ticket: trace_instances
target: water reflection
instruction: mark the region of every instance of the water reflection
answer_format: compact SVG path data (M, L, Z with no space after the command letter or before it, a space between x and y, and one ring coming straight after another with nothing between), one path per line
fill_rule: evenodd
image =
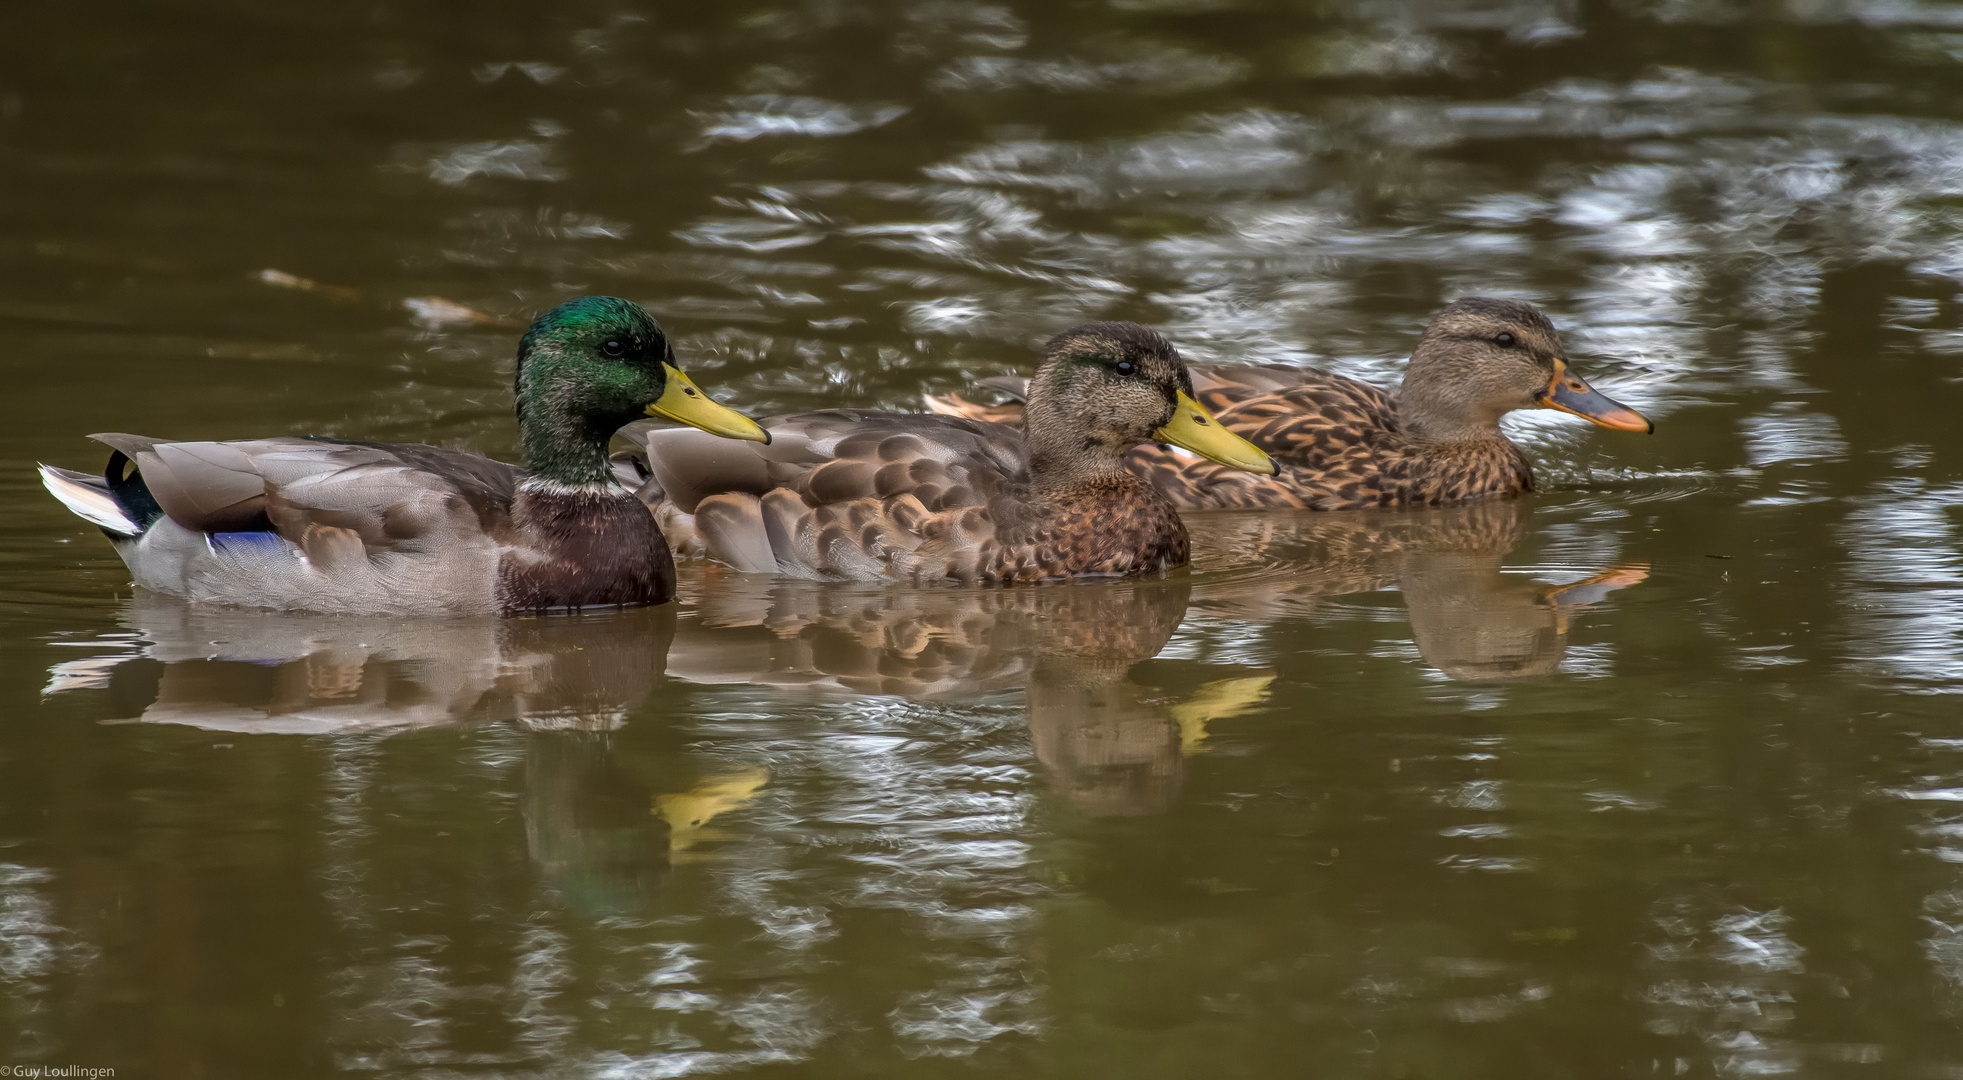
M1224 617L1251 616L1267 621L1309 615L1331 597L1395 587L1403 599L1415 646L1426 663L1450 679L1471 682L1514 682L1545 678L1562 668L1575 615L1615 591L1645 581L1649 568L1636 563L1598 567L1536 567L1528 573L1505 571L1505 560L1531 535L1532 499L1503 499L1435 510L1233 517L1201 525L1230 561L1267 567L1263 572L1203 589L1201 607ZM1549 584L1533 578L1554 575L1565 580Z
M107 639L124 650L52 666L44 693L107 688L117 716L147 723L172 723L251 734L345 734L517 719L534 729L608 730L619 726L656 686L674 623L673 613L662 608L553 619L398 619L306 616L197 605L140 590L119 617L128 629Z
M865 920L900 919L918 930L906 959L841 992L877 1001L893 1038L910 1052L967 1054L992 1039L1043 1030L1042 992L1027 957L1039 946L1057 869L1037 854L1044 838L1079 826L1175 828L1193 808L1189 790L1274 723L1276 695L1302 693L1317 666L1267 667L1213 654L1183 634L1191 616L1267 634L1339 596L1398 587L1424 660L1449 677L1518 682L1557 670L1576 609L1642 576L1567 567L1552 586L1505 572L1505 559L1530 533L1530 503L1497 502L1424 513L1226 515L1201 519L1232 565L1163 579L1039 588L884 588L698 572L685 578L684 606L570 618L414 622L230 611L139 595L100 643L107 654L55 664L47 692L65 698L103 695L102 715L226 733L226 746L303 741L269 736L305 735L322 760L318 817L299 819L339 954L326 997L338 1015L326 1039L346 1063L384 1067L455 1048L441 1031L458 1016L493 1003L517 1034L517 1054L568 1046L579 1006L598 999L610 1013L660 1018L660 1061L700 1051L702 1068L799 1059L838 1025L810 989L831 950L852 948ZM1456 777L1419 798L1470 819L1444 831L1453 871L1528 872L1533 859L1484 851L1512 844L1497 779ZM25 913L53 885L28 867L4 883ZM15 985L39 988L92 944L23 970ZM47 914L17 924L67 949L72 934ZM1465 739L1467 759L1496 755L1493 740ZM520 845L516 871L492 853ZM465 941L494 959L458 960ZM750 972L733 982L710 959Z
M651 911L673 865L720 857L690 849L739 835L720 831L712 823L719 817L749 807L769 781L769 768L757 763L703 777L683 791L661 791L633 768L633 755L623 758L612 735L600 731L534 731L526 737L523 813L528 853L545 881L575 911L587 917L631 916Z
M685 847L718 814L744 804L763 777L712 778L693 790L657 793L617 764L611 736L659 685L676 619L672 607L552 618L415 620L285 614L192 604L141 591L122 613L124 651L54 665L45 693L108 690L115 722L177 724L245 735L349 736L514 721L525 730L523 814L528 851L544 879L574 909L596 917L645 911L665 881L673 847Z
M1136 665L1160 654L1186 614L1191 583L1184 575L1157 581L1061 585L1047 588L875 590L717 575L701 585L698 626L681 630L670 656L670 675L700 683L736 682L937 700L977 699L1001 691L1022 690L1032 749L1060 795L1080 811L1098 816L1162 813L1178 798L1186 756L1199 751L1209 724L1257 707L1274 675L1223 665L1176 663L1155 666L1149 685L1132 678Z
M1032 751L1063 798L1085 814L1162 814L1176 804L1188 757L1204 750L1211 725L1261 706L1275 673L1245 665L1170 658L1140 670L1166 649L1193 605L1253 628L1310 613L1333 597L1397 588L1418 654L1447 679L1507 683L1544 678L1561 668L1574 615L1614 591L1644 580L1646 567L1622 564L1547 585L1504 567L1531 529L1531 500L1494 500L1441 510L1210 516L1197 519L1233 569L1210 575L1036 588L902 588L790 581L707 569L686 586L687 611L668 608L549 619L398 620L277 614L190 604L141 592L120 615L125 628L103 640L117 651L53 665L44 694L106 689L119 718L248 734L354 734L514 720L532 732L581 732L593 737L535 738L527 755L528 835L538 861L564 872L627 848L653 853L691 846L714 816L747 803L769 775L748 768L665 794L634 788L612 769L608 740L668 677L704 687L729 684L926 701L976 701L1020 691Z
M643 912L664 883L670 866L670 824L652 811L655 794L615 762L610 740L600 734L581 732L535 733L526 739L523 812L528 852L543 876L572 908L592 918Z
M1804 1057L1787 1035L1796 1018L1799 985L1806 972L1805 951L1790 935L1792 919L1782 910L1757 911L1677 895L1653 904L1654 931L1643 943L1649 981L1635 993L1649 1015L1646 1027L1654 1034L1698 1047L1717 1075L1774 1075L1798 1072ZM1849 1060L1862 1061L1858 1046L1855 1055Z

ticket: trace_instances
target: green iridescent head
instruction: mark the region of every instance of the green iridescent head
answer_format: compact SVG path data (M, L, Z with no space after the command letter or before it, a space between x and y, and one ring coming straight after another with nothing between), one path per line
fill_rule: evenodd
M568 484L605 483L607 478L606 446L613 433L626 423L651 415L675 420L727 437L767 442L770 436L749 419L712 401L675 366L672 349L660 326L638 304L617 297L585 296L564 302L536 319L519 343L515 380L517 408L530 467L539 475Z

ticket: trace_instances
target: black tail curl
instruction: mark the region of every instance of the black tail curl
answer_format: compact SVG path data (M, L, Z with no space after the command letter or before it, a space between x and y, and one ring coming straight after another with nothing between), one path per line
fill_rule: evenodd
M112 450L104 475L109 491L125 514L141 530L148 530L153 524L164 516L164 512L142 478L140 470L132 467L131 459L120 450Z

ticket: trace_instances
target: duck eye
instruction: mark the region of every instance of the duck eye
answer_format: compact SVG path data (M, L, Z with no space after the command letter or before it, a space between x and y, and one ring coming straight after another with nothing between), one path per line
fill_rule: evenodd
M603 344L602 349L605 354L611 357L620 357L627 351L625 343L618 339L610 339Z
M1517 344L1517 340L1514 335L1509 332L1502 332L1493 339L1495 344L1503 348L1512 348Z
M1129 376L1135 373L1136 369L1136 365L1130 361L1119 361L1114 365L1114 369L1120 376Z

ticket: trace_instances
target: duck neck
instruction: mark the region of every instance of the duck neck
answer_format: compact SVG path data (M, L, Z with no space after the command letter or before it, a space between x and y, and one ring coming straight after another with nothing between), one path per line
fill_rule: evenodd
M532 487L589 490L611 490L619 486L612 473L607 447L619 424L607 419L572 415L553 410L528 407L522 413L522 440Z
M1032 399L1025 411L1025 436L1029 450L1029 470L1032 487L1039 493L1053 495L1081 489L1087 486L1131 477L1124 464L1124 454L1131 447L1119 445L1103 432L1080 430L1042 401Z
M1482 409L1465 399L1462 380L1415 360L1404 381L1398 400L1399 423L1407 437L1418 444L1437 445L1506 441L1498 423L1505 413Z

